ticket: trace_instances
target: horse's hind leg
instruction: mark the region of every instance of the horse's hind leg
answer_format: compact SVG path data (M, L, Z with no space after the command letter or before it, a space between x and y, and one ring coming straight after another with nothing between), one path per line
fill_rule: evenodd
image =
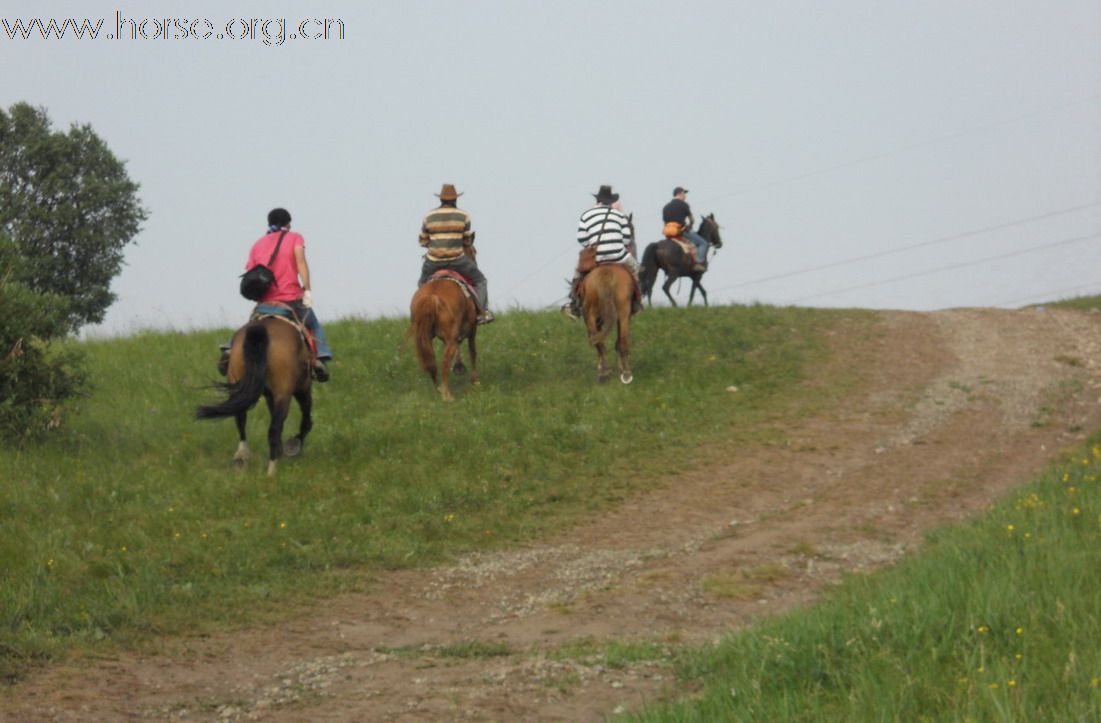
M441 381L439 389L443 401L449 402L454 400L449 387L449 377L453 361L459 352L458 342L453 339L448 339L445 343L441 373Z
M602 383L607 381L610 373L606 361L606 345L602 342L598 342L594 345L598 354L597 376L597 381Z
M633 375L630 369L629 358L629 316L621 316L618 325L618 334L616 344L616 348L619 365L621 382L625 384L630 384L633 380Z
M239 443L234 458L235 463L239 466L243 466L247 464L250 458L250 452L246 438L246 432L247 412L243 412L235 415L235 420L239 436Z
M285 421L289 411L289 396L276 399L269 396L269 408L271 415L271 420L268 432L269 454L269 461L267 471L269 477L275 477L277 459L282 455L282 434Z

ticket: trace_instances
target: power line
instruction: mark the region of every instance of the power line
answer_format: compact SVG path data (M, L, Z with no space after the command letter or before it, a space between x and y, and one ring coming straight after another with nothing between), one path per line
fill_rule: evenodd
M760 185L703 198L702 204L721 199L742 196L820 175L868 163L916 149L999 127L1009 125L1071 107L1088 103L1101 98L1101 93L1086 97L1050 106L1043 109L1024 114L1008 119L992 122L909 144L888 150L821 168L774 180Z
M892 255L915 249L970 237L1025 224L1030 222L1059 216L1101 205L1101 200L1089 203L1011 221L955 234L884 251L849 258L820 265L763 277L720 288L715 291L722 291L750 286L762 283L832 268L858 262Z
M1101 232L1088 235L1073 237L1028 248L971 261L948 265L928 270L835 290L817 293L797 298L794 303L824 296L831 296L864 289L956 269L968 267L1025 254L1041 250L1070 244L1101 237Z

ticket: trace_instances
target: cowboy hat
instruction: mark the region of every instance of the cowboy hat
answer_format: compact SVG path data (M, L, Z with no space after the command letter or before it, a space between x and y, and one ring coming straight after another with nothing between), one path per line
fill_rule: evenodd
M463 194L457 192L455 186L452 184L443 184L440 193L434 194L443 201L453 201Z
M601 203L613 203L619 199L619 194L613 193L610 185L602 185L597 193L593 195L596 200Z

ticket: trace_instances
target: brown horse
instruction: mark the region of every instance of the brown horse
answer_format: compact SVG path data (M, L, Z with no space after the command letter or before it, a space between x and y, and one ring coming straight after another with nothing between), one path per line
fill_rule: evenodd
M698 288L706 307L708 304L706 292L700 282L705 271L694 271L691 257L683 251L677 243L669 239L664 239L647 245L640 266L640 282L642 294L652 306L651 296L659 268L665 272L666 278L662 288L674 307L678 305L670 292L670 288L674 281L681 277L688 277L693 281L688 301L690 307ZM708 241L709 249L718 250L723 244L714 214L710 214L701 221L698 233Z
M420 365L438 386L443 401L454 401L449 385L449 376L453 362L456 374L465 371L460 354L460 345L463 339L467 339L470 359L471 383L477 383L476 353L477 308L473 299L468 297L457 282L447 278L433 277L416 291L411 302L411 324L405 338L413 337L417 357ZM444 342L442 369L438 374L434 343L436 337Z
M598 357L598 382L606 382L611 371L607 368L605 340L615 325L617 329L616 348L622 384L630 384L633 380L629 362L629 332L634 281L630 271L621 264L603 264L592 271L582 280L579 290L579 295L590 342L596 349Z
M297 456L301 451L305 439L312 427L312 399L309 349L296 326L285 319L273 316L265 316L240 328L233 337L225 384L217 385L228 392L228 399L218 404L200 406L195 413L197 419L235 418L239 436L239 444L234 459L240 466L248 462L250 454L246 439L246 424L248 411L264 395L270 414L268 437L269 449L268 476L274 476L278 459L285 452L287 456ZM298 401L301 412L300 432L284 444L282 440L283 427L289 412L291 396Z

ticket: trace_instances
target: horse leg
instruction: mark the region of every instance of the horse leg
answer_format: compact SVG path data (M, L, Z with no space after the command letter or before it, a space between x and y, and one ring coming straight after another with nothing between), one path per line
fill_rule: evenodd
M623 384L630 384L633 380L633 375L630 369L629 360L629 315L621 315L618 322L616 348L620 371L620 379Z
M277 459L282 455L282 434L285 421L289 411L289 397L274 398L269 395L269 408L271 416L268 433L269 453L269 461L266 474L270 477L275 477Z
M293 457L300 454L306 437L312 428L312 389L308 386L306 389L296 391L294 396L299 405L301 413L301 421L299 431L297 435L287 440L283 450L286 456Z
M246 438L246 432L247 412L242 412L235 415L235 419L239 437L239 443L234 458L235 462L240 468L247 464L250 458L250 452Z
M454 400L449 387L449 376L453 361L459 352L458 342L453 337L445 341L443 360L441 372L441 383L439 389L443 401L450 402Z
M695 277L693 280L694 286L694 290L696 287L700 291L701 297L705 306L709 306L707 298L706 292L701 283L699 277Z
M476 344L476 326L474 331L473 329L468 337L468 347L470 359L470 367L471 373L470 380L472 384L478 384L478 377L476 361L477 357Z
M689 298L687 304L690 307L694 299L695 292L698 287L698 283L697 276L694 274L690 276L692 283Z
M662 287L664 292L671 302L674 307L678 306L675 300L671 294L670 290L672 283L676 280L677 276L668 276L667 274L666 280Z
M598 357L597 374L597 381L601 383L606 382L609 376L609 371L606 362L606 345L602 342L597 342L595 345Z

